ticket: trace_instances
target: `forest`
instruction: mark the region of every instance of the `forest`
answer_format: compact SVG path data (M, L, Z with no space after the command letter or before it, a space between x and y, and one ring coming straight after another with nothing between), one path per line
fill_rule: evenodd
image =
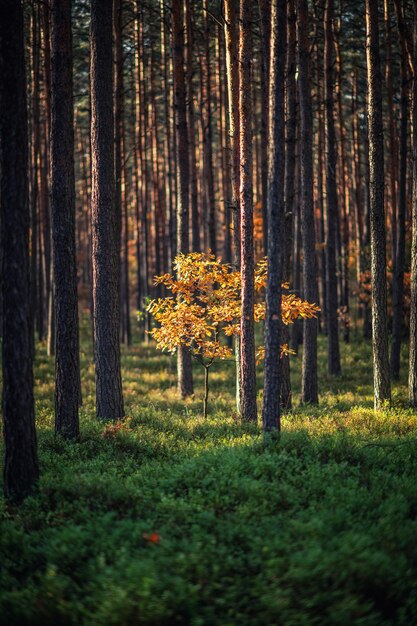
M417 625L417 86L417 0L0 0L0 317L2 406L0 528L0 626L350 626Z

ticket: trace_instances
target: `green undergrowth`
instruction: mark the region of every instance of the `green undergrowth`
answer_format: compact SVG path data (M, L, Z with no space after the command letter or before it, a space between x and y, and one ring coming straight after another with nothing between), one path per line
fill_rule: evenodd
M175 360L144 345L131 347L122 357L127 418L114 428L94 418L94 372L87 341L83 341L82 364L83 402L80 441L71 444L53 435L53 364L39 345L36 368L37 415L41 478L37 492L18 509L0 501L0 626L187 625L199 626L292 625L350 625L417 624L417 417L406 406L405 372L393 392L393 406L375 415L372 405L372 374L370 346L358 339L349 346L342 346L343 376L336 379L326 375L325 339L320 340L320 406L298 407L300 356L291 358L295 408L283 418L282 436L264 446L258 426L241 424L234 415L233 365L227 362L214 367L212 374L212 397L207 421L201 418L202 372L196 369L196 397L181 403L175 392Z

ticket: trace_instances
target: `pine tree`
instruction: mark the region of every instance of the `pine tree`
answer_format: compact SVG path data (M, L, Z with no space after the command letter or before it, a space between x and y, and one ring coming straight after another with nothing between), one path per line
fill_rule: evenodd
M2 18L0 22L0 170L0 206L2 269L2 358L3 380L3 410L5 453L4 470L4 491L6 496L19 502L30 492L39 475L35 423L32 363L32 331L30 311L29 266L29 208L28 185L28 131L26 105L26 88L23 9L20 0L4 0L2 4Z
M285 127L284 98L286 47L286 0L273 0L271 18L271 60L269 101L268 182L268 271L266 295L264 388L263 411L263 427L266 432L280 428L280 356L281 334L281 292L284 238L284 219Z
M54 268L54 292L56 331L55 370L56 376L55 411L55 431L64 436L74 438L79 434L78 412L80 381L76 252L75 247L75 185L74 162L74 132L72 59L71 0L53 0L51 7L52 56L51 61L52 74L51 161L51 198Z
M117 419L124 416L120 360L119 328L120 322L119 295L119 271L118 240L120 232L116 215L115 196L114 153L113 77L112 36L112 0L91 0L91 19L90 42L91 53L90 66L91 102L92 195L91 203L92 219L93 294L94 306L94 338L96 377L96 409L98 417L104 419Z
M378 9L378 2L374 0L366 0L366 49L368 93L368 125L369 147L370 185L371 266L372 286L372 337L374 368L374 394L375 408L379 408L384 401L390 400L391 394L388 349L387 311L386 262L386 247L384 197L384 145L382 111L382 97L379 40Z

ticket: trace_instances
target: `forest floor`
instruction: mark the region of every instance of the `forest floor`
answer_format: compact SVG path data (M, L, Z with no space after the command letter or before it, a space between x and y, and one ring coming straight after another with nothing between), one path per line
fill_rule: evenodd
M81 439L71 444L53 436L53 366L42 345L38 348L36 368L37 421L41 474L38 492L18 509L0 504L0 624L4 626L187 625L258 626L278 624L283 626L417 624L417 416L406 407L405 366L402 380L394 386L393 407L377 414L373 412L371 346L358 337L350 345L342 345L343 376L337 379L326 376L325 338L320 338L320 406L299 408L298 401L301 356L291 358L295 395L294 412L284 417L281 437L264 448L260 428L239 423L234 417L234 376L231 362L212 366L212 394L207 421L201 417L203 372L196 368L196 397L184 403L177 399L175 387L175 359L142 344L123 352L123 374L127 418L118 429L99 422L94 418L94 368L84 340L82 344L82 379L84 402L81 412Z

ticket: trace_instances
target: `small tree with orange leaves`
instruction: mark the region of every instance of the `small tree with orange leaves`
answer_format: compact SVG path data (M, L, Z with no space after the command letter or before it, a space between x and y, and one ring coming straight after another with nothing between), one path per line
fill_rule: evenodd
M209 371L215 360L225 360L233 357L232 348L225 344L224 337L240 334L240 273L233 270L229 264L223 263L211 253L178 254L173 264L177 279L169 273L156 277L155 284L163 284L173 295L152 300L147 309L159 324L150 333L155 340L158 349L174 353L180 346L190 351L191 355L205 368L204 418L206 417L209 391ZM282 297L282 319L285 324L290 324L298 317L310 318L315 316L320 309L315 304L309 303L290 293L284 293ZM259 261L255 269L255 287L258 297L254 310L254 321L259 322L265 318L265 303L264 296L267 273L267 264L266 259ZM258 362L263 359L263 347L258 350ZM291 352L286 344L281 349L281 354Z

